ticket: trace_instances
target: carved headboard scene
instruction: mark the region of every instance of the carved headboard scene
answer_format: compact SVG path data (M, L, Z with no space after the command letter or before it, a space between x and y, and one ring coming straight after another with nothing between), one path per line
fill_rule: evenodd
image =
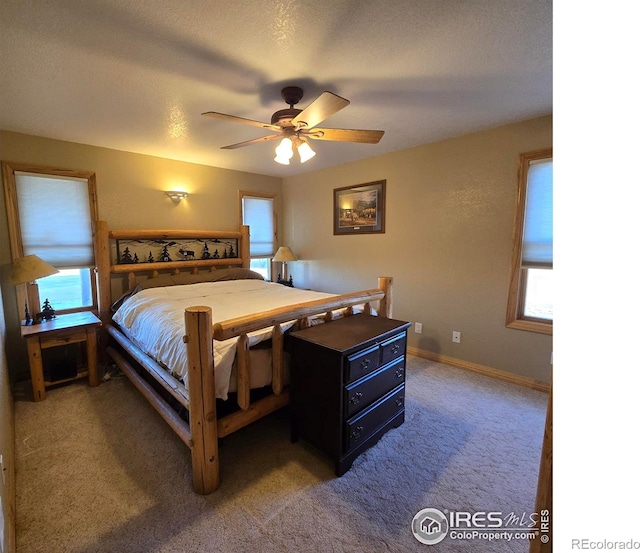
M96 235L96 247L98 254L99 305L100 317L104 320L109 318L110 309L114 300L147 278L156 278L161 275L183 275L214 271L218 268L237 267L249 268L249 227L244 226L238 231L155 230L115 230L109 231L106 222L99 220Z

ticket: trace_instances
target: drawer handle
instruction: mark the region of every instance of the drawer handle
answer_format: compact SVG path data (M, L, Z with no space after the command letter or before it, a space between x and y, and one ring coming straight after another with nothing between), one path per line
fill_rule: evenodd
M398 368L395 372L396 377L398 378L402 378L404 374L404 369L402 368Z
M360 392L356 392L349 400L352 405L354 405L358 404L361 400L363 396L364 395Z
M396 398L395 403L398 407L402 406L403 404L403 398Z
M362 426L357 426L351 433L351 438L355 440L357 440L360 436L364 429Z
M370 359L366 358L360 362L360 368L364 370L367 369L370 363Z
M400 345L396 343L396 344L393 345L391 349L392 354L397 354L400 350Z

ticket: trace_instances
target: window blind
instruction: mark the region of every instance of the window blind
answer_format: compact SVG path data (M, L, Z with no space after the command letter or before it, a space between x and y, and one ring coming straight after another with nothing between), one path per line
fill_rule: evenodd
M527 184L522 254L522 266L528 268L552 268L553 264L553 182L552 159L544 159L542 160L532 160L529 167Z
M273 257L275 250L275 232L274 209L273 198L253 197L246 196L242 198L243 208L243 224L250 226L250 255L253 257Z
M35 254L57 268L71 268L88 267L94 265L94 252L88 183L86 179L82 179L16 172L15 177L23 250L25 255Z

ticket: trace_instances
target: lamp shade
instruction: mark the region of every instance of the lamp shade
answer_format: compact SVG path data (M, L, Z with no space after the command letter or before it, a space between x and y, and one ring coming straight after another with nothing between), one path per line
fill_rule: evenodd
M291 138L285 137L276 148L276 157L273 159L277 162L283 165L289 165L289 161L293 156L293 144Z
M296 261L297 259L295 255L292 251L289 246L282 246L277 250L276 254L273 259L273 261L278 262L283 262Z
M13 285L17 285L35 281L37 279L45 277L59 272L58 270L34 254L18 258L13 261L9 277L9 282Z
M297 150L300 157L301 163L303 163L314 157L316 154L312 149L308 143L302 140L301 143L298 147Z

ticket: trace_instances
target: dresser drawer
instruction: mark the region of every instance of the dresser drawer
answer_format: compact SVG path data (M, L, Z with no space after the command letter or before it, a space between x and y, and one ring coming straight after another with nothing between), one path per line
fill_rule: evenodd
M345 451L347 452L364 441L388 421L398 413L404 409L404 385L402 385L379 400L361 413L350 419L345 424Z
M403 332L384 342L380 345L381 355L381 365L384 365L395 359L402 357L406 350L406 332Z
M356 380L369 373L377 369L380 365L380 361L379 346L377 345L356 353L348 357L346 361L346 369L345 382L350 382Z
M345 403L344 410L347 418L352 416L404 382L405 369L404 364L404 356L393 363L367 375L361 379L354 382L345 388Z

